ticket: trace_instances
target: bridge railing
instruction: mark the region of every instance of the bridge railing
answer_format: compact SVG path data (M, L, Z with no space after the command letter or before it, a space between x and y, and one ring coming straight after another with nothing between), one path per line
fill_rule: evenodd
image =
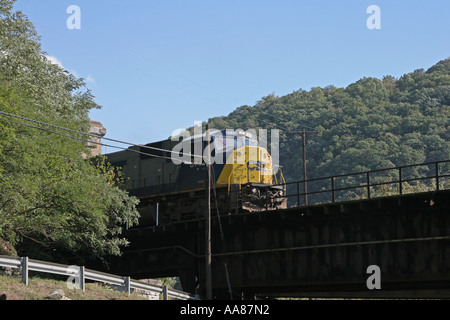
M145 282L132 279L129 277L124 277L84 268L84 266L72 266L37 260L29 259L26 257L13 257L0 255L0 267L15 268L21 268L22 282L28 286L28 279L29 271L39 272L67 276L70 283L74 280L77 288L85 292L85 280L91 280L95 282L101 282L114 285L117 290L126 292L130 294L132 289L137 289L162 295L163 300L168 300L169 297L174 299L183 300L196 300L197 297L185 292L173 289L170 289L166 286L150 284Z
M285 187L286 193L282 196L288 199L290 206L300 206L324 203L330 203L361 199L369 199L375 197L432 191L436 191L450 188L450 160L431 162L353 173L337 175L320 178L316 178L285 183L276 185Z

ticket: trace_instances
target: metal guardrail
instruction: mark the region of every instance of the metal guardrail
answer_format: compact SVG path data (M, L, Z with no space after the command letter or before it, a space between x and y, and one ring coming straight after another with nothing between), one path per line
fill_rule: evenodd
M279 199L288 199L287 207L298 207L330 203L335 203L353 200L370 199L386 196L401 195L450 189L450 160L439 161L365 171L289 182L275 184L265 187L265 195L272 188L280 187L284 191L282 195L277 195L273 198L267 197L262 197L259 205L267 211L273 209L273 204ZM239 200L243 199L243 193L241 187L237 190L232 190L228 192L234 195L233 199L237 199L235 207L237 211Z
M369 199L379 197L384 195L381 189L384 187L391 186L391 190L386 190L393 194L402 195L408 193L405 186L412 182L429 181L427 187L429 191L438 191L442 189L448 189L450 174L449 168L450 164L450 160L439 161L417 164L345 174L290 182L274 185L284 187L290 189L282 198L287 198L294 197L297 202L297 206L301 206L322 203L332 203L352 200L349 196L339 195L340 192L353 191L357 197ZM319 202L311 201L308 197L322 194L328 194L329 200L322 198ZM301 191L305 183L309 185L307 192ZM445 164L447 171L442 170ZM421 170L425 172L418 172Z
M132 289L137 289L159 294L162 294L164 300L168 300L169 297L174 299L183 300L197 300L197 297L185 292L168 288L164 286L153 285L145 282L115 275L105 273L89 269L85 269L84 266L72 266L30 259L27 257L13 257L0 255L0 267L21 268L22 280L24 284L28 285L28 275L29 271L33 271L67 276L75 280L81 290L85 291L85 280L92 280L96 282L101 282L111 284L119 287L121 291L126 291L129 295Z

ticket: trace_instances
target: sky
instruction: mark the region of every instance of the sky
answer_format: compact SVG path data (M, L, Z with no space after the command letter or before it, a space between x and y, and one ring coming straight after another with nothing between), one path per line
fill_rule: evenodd
M439 61L450 57L450 1L434 0L425 1L325 0L157 0L17 0L15 9L23 11L34 25L41 38L42 48L51 59L78 77L82 77L102 109L92 111L89 117L102 123L107 129L106 137L138 144L143 144L166 139L176 130L193 126L195 121L206 121L210 118L227 115L242 105L255 105L262 97L272 94L282 96L295 91L327 86L346 87L364 77L400 76L420 68L427 69ZM373 5L377 6L377 11L367 9ZM72 4L79 8L79 12L71 9Z

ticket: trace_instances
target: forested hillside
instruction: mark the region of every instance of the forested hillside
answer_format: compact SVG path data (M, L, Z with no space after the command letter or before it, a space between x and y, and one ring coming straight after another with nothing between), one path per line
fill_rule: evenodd
M307 135L308 178L320 177L433 161L450 159L450 58L439 62L427 70L420 69L404 75L398 79L387 75L383 79L371 78L363 78L345 88L330 86L324 88L316 87L308 91L300 90L281 97L270 95L263 98L253 106L241 106L229 115L209 119L212 128L219 129L251 128L280 129L280 160L287 181L302 180L302 145L301 136L288 134L288 131L301 130L318 130L319 134Z

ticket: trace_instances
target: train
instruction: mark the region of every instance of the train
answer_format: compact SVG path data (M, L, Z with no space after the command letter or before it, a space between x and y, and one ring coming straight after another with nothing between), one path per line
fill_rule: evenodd
M130 195L137 197L140 201L137 208L140 214L139 226L156 226L197 219L204 219L208 207L208 181L211 181L210 188L211 197L209 202L212 209L220 214L228 214L272 210L286 208L287 200L283 196L286 190L282 183L284 179L281 168L274 163L271 155L265 147L259 145L255 134L242 130L235 130L231 136L227 130L217 131L213 134L206 132L190 136L184 136L182 140L170 138L166 140L140 145L134 145L123 151L105 154L106 160L121 171L125 179L124 187ZM211 155L208 163L205 153Z

